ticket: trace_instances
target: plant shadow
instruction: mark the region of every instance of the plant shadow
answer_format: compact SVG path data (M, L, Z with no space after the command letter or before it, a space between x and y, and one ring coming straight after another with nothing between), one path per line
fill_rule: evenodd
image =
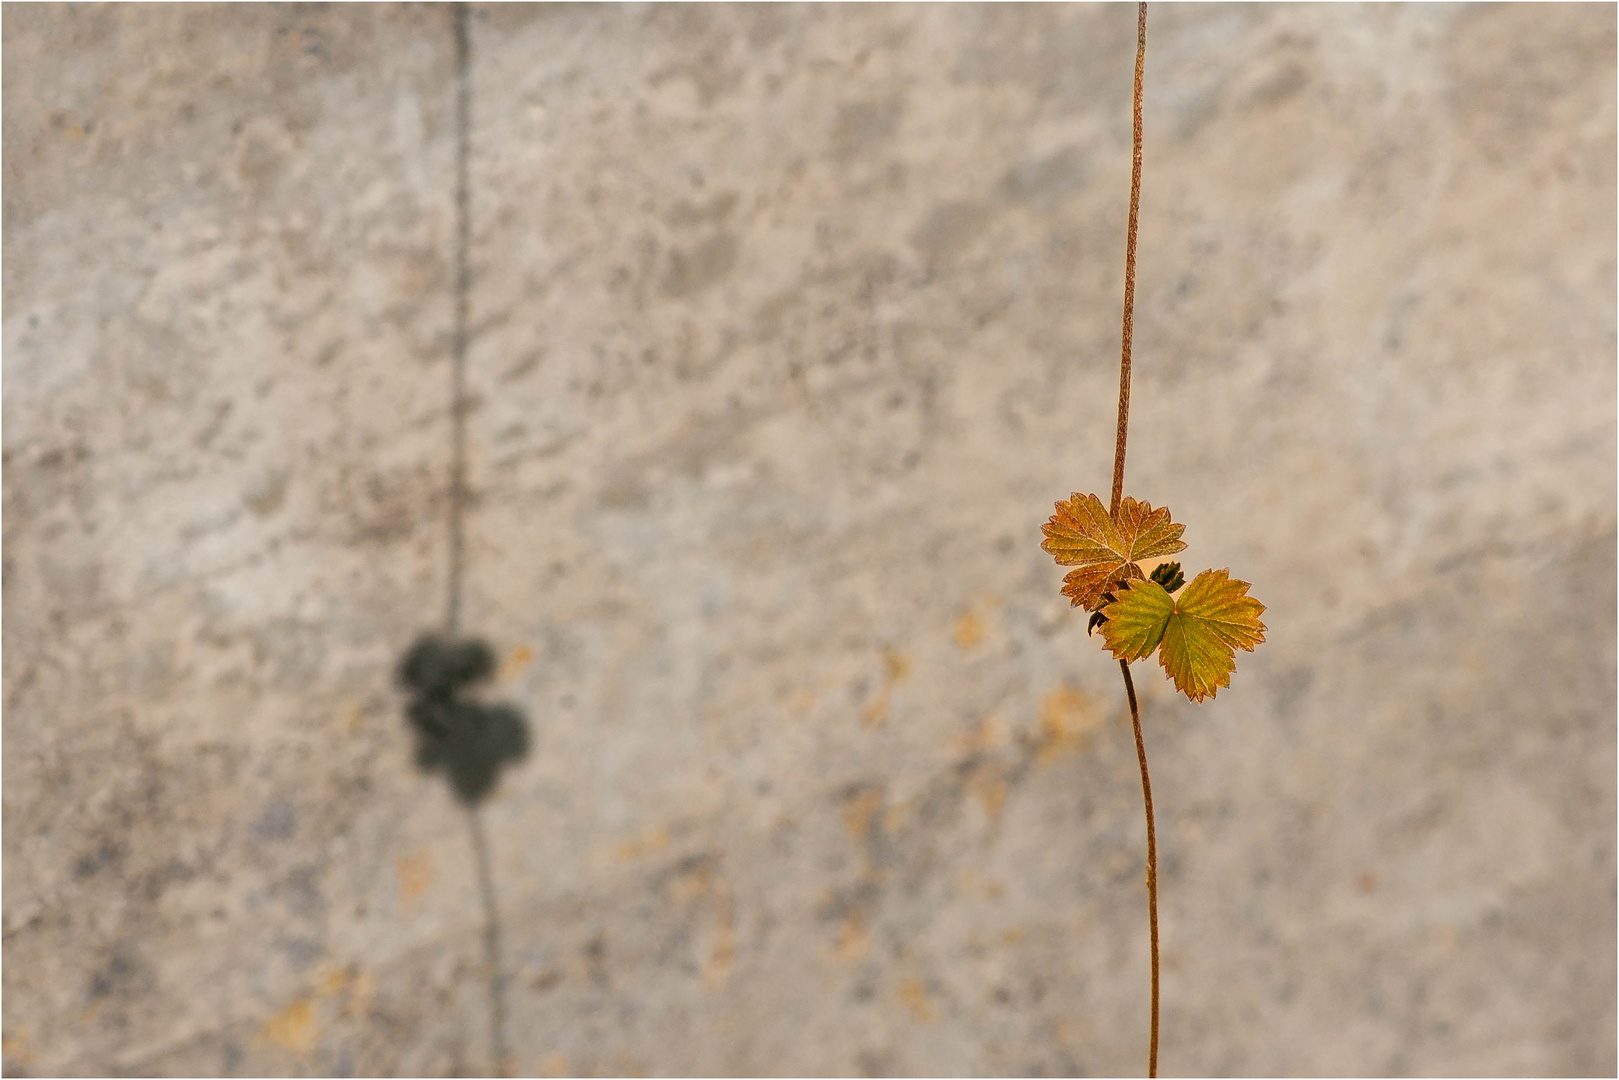
M415 760L418 767L426 773L443 772L460 800L470 807L481 803L495 787L501 767L523 760L530 748L529 724L522 712L510 704L487 704L468 695L494 674L496 663L492 649L482 639L454 640L428 634L416 640L399 665L399 681L413 696L405 712L417 736Z
M422 636L407 650L398 667L398 682L412 694L405 713L416 735L415 763L424 773L442 772L467 812L485 918L484 941L491 997L490 1052L495 1075L511 1075L513 1065L505 1039L507 1003L499 917L489 847L479 806L494 789L502 768L525 759L530 747L529 724L523 713L511 704L481 702L474 693L495 674L495 652L481 639L457 639L431 634Z

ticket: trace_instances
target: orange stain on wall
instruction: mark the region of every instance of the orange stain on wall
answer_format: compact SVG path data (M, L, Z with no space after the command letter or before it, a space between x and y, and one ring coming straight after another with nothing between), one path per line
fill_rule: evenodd
M862 726L869 728L880 725L886 718L891 704L891 692L885 687L859 714L859 719Z
M1040 714L1040 735L1035 756L1036 765L1045 765L1069 753L1082 749L1102 722L1102 709L1096 701L1083 691L1064 683L1053 689L1042 702Z
M666 848L670 845L671 837L667 828L657 827L647 831L640 836L620 843L615 849L615 854L620 860L629 861Z
M347 984L349 976L348 969L341 967L332 967L325 970L321 975L318 981L318 994L323 997L334 997L341 993Z
M985 775L974 777L969 786L970 793L983 807L991 821L1000 819L1009 791L1008 783L998 777Z
M983 619L971 611L966 611L956 621L953 632L955 642L960 650L964 653L983 641L987 633L987 627Z
M898 996L901 1003L918 1021L931 1024L936 1018L936 1009L931 1001L921 980L913 976L908 976L900 981Z
M703 973L702 982L707 989L718 989L726 982L735 958L735 936L732 900L728 884L722 878L717 881L713 898L716 926L714 947L709 961Z
M25 1029L18 1027L12 1029L11 1033L0 1039L0 1051L7 1058L20 1065L30 1064L37 1060L37 1056L29 1051L27 1033Z
M841 965L851 966L861 961L869 953L871 945L871 936L864 916L857 912L845 918L840 927L839 936L831 954L833 960Z
M873 818L882 805L884 794L880 788L865 788L848 797L844 803L843 812L844 821L851 838L858 840L863 838L869 833Z
M315 1020L313 1003L307 999L300 999L293 1002L267 1020L260 1031L260 1038L297 1053L306 1053L313 1049L318 1040L319 1032Z
M497 681L503 683L511 681L523 672L533 660L536 654L532 646L525 644L516 647L510 651L502 661L496 675Z
M375 975L354 965L343 967L329 967L321 975L317 984L317 996L324 998L344 997L341 1009L342 1016L364 1015L369 1012L375 996L376 980Z
M875 727L886 719L891 704L893 688L909 676L911 668L910 660L902 652L886 647L882 654L884 670L884 681L873 701L862 710L859 719L863 727Z
M410 900L422 894L430 885L434 876L430 849L423 848L411 854L399 856L396 860L396 873L398 877L401 897L406 900Z

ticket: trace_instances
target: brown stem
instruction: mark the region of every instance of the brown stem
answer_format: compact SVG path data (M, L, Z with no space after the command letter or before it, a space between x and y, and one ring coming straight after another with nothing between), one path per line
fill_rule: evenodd
M1120 665L1129 702L1143 790L1147 832L1147 856L1146 883L1148 892L1151 953L1151 1027L1148 1077L1156 1077L1159 1036L1159 1002L1160 992L1159 935L1157 911L1156 852L1154 817L1150 781L1136 695L1127 661L1120 660Z
M1128 420L1135 283L1135 268L1142 159L1142 111L1147 5L1145 0L1138 5L1138 32L1133 95L1133 145L1132 174L1127 239L1120 373L1120 380L1115 457L1110 512L1116 516L1122 496Z
M1138 4L1138 34L1133 92L1133 140L1132 173L1127 238L1117 431L1110 513L1116 519L1122 498L1128 422L1136 254L1142 161L1143 91L1147 6L1144 0ZM1147 830L1147 881L1151 954L1151 987L1149 1077L1157 1077L1160 984L1159 937L1157 913L1156 842L1150 779L1136 696L1127 661L1119 661L1129 703L1141 775Z

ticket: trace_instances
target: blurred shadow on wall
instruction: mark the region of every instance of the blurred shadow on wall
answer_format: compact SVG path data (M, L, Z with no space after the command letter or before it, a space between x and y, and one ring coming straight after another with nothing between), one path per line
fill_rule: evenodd
M488 643L477 639L456 641L433 635L422 636L406 653L399 667L399 681L413 696L405 712L417 735L416 765L426 773L443 771L459 799L472 809L491 793L501 766L522 760L529 750L529 731L526 717L510 704L486 704L466 696L493 675L497 661Z
M485 917L485 948L490 980L491 1013L491 1056L495 1070L502 1075L510 1073L505 1040L506 995L499 920L488 845L478 807L494 788L502 767L522 760L529 752L530 736L527 718L515 706L500 703L486 704L471 695L494 674L496 663L494 651L483 639L455 639L431 634L420 637L406 652L398 667L398 681L412 696L405 713L417 737L415 763L425 773L443 772L468 814Z

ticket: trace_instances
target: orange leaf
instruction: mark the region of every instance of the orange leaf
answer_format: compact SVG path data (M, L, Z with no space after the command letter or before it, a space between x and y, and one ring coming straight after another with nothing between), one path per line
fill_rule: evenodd
M1074 605L1093 611L1103 594L1123 579L1142 577L1136 562L1168 555L1184 550L1186 545L1179 539L1185 527L1172 521L1168 508L1157 508L1128 496L1122 499L1117 516L1110 516L1096 495L1074 493L1068 501L1056 504L1056 513L1042 529L1046 538L1041 545L1061 565L1077 567L1065 577L1063 592Z

